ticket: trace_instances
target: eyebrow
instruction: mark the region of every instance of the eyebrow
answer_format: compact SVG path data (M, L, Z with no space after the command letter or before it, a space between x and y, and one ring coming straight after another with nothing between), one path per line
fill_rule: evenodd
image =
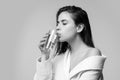
M68 20L64 19L62 20L60 21L62 22L66 21ZM58 23L60 22L58 21L57 21Z
M62 22L66 21L68 20L64 19L62 20L60 21Z

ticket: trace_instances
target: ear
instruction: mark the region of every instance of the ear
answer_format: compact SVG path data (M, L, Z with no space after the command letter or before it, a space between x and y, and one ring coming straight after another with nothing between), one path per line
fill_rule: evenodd
M82 32L85 26L83 25L85 24L79 24L76 28L76 29L78 33Z

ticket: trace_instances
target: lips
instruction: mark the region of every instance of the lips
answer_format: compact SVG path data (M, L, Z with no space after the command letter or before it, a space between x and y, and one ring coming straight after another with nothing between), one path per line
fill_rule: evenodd
M57 33L58 38L60 38L61 34L59 33Z

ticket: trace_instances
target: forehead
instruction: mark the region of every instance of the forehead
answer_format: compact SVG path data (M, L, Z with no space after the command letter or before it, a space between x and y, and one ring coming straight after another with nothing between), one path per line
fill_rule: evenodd
M66 12L62 12L58 17L58 21L65 20L73 20L72 17L72 15L70 13Z

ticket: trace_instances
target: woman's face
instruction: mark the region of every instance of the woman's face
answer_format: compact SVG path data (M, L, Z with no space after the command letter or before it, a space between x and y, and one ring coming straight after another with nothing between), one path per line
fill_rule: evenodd
M74 39L76 34L77 34L76 27L74 20L72 18L70 13L66 12L62 12L58 17L57 26L57 34L58 32L60 42L64 42L67 41L68 42Z

